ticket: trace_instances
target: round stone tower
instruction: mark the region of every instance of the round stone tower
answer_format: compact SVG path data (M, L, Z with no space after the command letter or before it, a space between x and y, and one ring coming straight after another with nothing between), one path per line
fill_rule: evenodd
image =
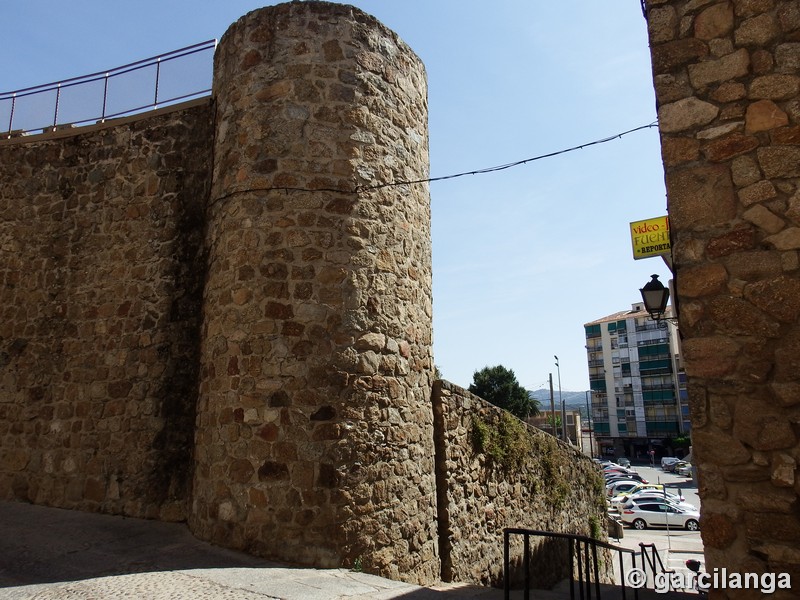
M288 3L253 11L231 26L220 42L215 59L214 93L216 112L213 183L208 211L208 273L205 287L201 374L191 528L201 538L275 559L323 567L362 565L365 570L397 579L425 583L438 579L432 421L432 321L430 211L428 184L395 184L428 177L427 91L424 67L416 55L394 34L370 16L351 6L316 1Z

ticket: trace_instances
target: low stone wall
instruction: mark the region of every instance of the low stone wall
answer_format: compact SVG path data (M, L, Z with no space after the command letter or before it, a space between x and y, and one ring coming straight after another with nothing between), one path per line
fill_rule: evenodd
M447 581L467 581L487 585L500 585L503 579L503 528L514 527L589 535L605 540L605 503L602 478L593 462L572 447L541 431L526 425L511 415L463 389L445 381L436 381L433 389L439 529L443 579ZM540 540L534 548L533 580L537 586L551 584L568 575L568 550L563 543ZM522 549L512 546L513 562L519 565Z

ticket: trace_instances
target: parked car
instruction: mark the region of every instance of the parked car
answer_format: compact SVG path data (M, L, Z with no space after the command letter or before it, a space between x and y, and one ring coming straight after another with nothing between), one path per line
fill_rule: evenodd
M619 496L623 496L628 497L645 490L663 492L663 485L657 484L647 484L641 483L633 487L627 489L616 494L614 497Z
M640 483L640 484L616 495L631 496L645 491L663 493L664 491L664 486L660 484L656 483ZM683 500L683 496L679 499Z
M631 463L629 459L625 457L622 457L617 460L617 464L618 464L623 467L628 468L630 467Z
M602 473L606 480L613 478L618 478L629 477L633 474L621 471L606 471Z
M637 473L629 473L627 474L621 473L617 474L609 475L604 476L607 483L616 480L629 480L636 481L642 483L647 483L647 480Z
M646 486L642 489L630 492L631 500L636 496L649 495L658 496L663 499L665 497L669 500L683 502L685 498L679 489L677 492L665 491L663 489L656 489Z
M692 465L688 462L683 461L676 464L674 472L678 475L686 477L692 477Z
M669 463L665 468L664 470L668 472L672 472L674 473L676 468L681 465L684 461L678 460L679 461Z
M661 468L664 470L668 470L667 468L668 466L677 462L681 460L676 457L662 457L661 462Z
M645 502L638 504L634 502L630 507L624 507L620 514L622 522L638 530L642 530L651 527L669 527L684 528L691 531L699 530L700 515L698 511L684 510L663 502Z
M606 465L601 469L605 472L611 472L611 471L628 473L635 472L635 470L612 463L613 464Z
M606 488L608 497L612 498L639 486L639 482L630 480L619 480L607 484Z
M663 491L653 490L644 490L631 495L623 493L611 499L611 508L620 510L632 503L641 504L647 502L665 502L682 509L698 511L697 507L689 503L683 501L685 498L670 493L664 494Z

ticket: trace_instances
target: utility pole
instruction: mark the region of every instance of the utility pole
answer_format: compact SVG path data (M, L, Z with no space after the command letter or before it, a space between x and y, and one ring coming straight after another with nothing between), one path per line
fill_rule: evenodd
M590 452L589 453L590 457L594 457L593 439L592 432L591 409L590 395L593 392L589 391L586 391L587 424L589 432L589 448Z
M555 438L556 436L557 438L556 420L554 400L553 382L552 373L550 373L549 376L550 398L551 410L551 416L552 432Z

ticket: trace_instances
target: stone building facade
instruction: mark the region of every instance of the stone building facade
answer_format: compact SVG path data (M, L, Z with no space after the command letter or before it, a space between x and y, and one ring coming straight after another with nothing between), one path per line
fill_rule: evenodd
M542 491L522 490L517 480L500 511L496 491L510 489L502 474L468 461L481 460L454 406L436 425L433 399L430 209L427 184L392 185L428 177L427 100L424 66L394 33L355 7L325 2L293 2L250 12L229 29L216 50L213 96L141 117L0 142L0 405L0 497L68 508L187 522L197 537L273 559L323 567L353 566L396 579L430 584L441 577L497 582L500 559L475 568L468 526L485 529L500 553L502 527L542 525L527 509ZM592 465L558 443L546 449L564 483L564 502L543 514L552 526L588 535L591 517L600 518L596 494L585 492ZM471 497L454 490L468 478ZM449 497L457 509L441 509Z
M798 477L800 402L800 140L800 3L793 0L646 0L646 7L667 189L679 317L692 414L692 436L703 507L702 531L708 569L726 567L728 571L790 573L796 585L800 580L800 481ZM717 597L755 597L751 592L719 591Z

